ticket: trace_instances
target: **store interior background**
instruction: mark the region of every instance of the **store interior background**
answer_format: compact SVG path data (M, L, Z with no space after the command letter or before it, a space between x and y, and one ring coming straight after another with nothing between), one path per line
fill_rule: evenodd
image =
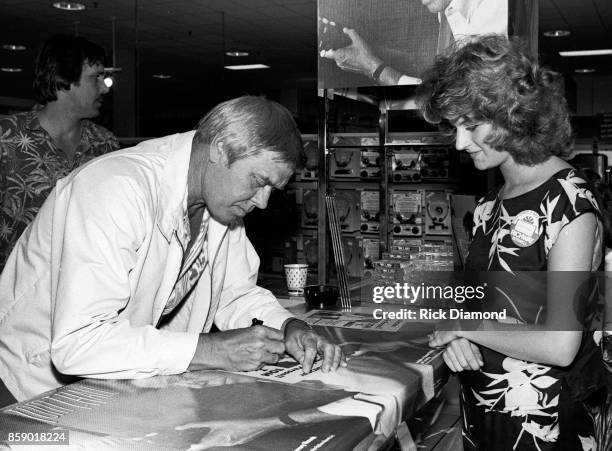
M0 67L22 68L18 73L0 72L0 102L5 112L11 98L30 99L33 62L39 42L56 33L78 33L105 47L110 54L112 50L112 17L116 24L116 65L122 68L106 104L113 121L109 124L118 136L158 136L190 128L211 106L224 99L245 93L264 94L285 104L297 116L304 133L316 132L317 20L317 1L312 0L82 0L85 11L63 11L53 8L51 0L1 0L0 5L0 44L21 44L27 47L23 52L0 49ZM612 110L612 57L560 58L559 50L612 48L612 3L608 0L539 0L539 51L542 61L563 71L576 115L587 117ZM265 70L235 71L224 69L225 64L265 63L271 67ZM543 31L568 30L571 35L559 38L545 37ZM249 51L250 56L243 58L226 56L225 51ZM575 74L574 69L595 68L592 74ZM154 74L171 75L170 79L153 79Z
M79 34L105 47L111 64L122 69L113 74L114 84L106 99L99 122L113 131L127 145L148 137L155 137L192 129L205 112L220 101L244 94L262 94L283 104L292 112L302 133L316 134L320 123L320 102L317 90L317 0L78 0L87 7L82 11L64 11L54 8L52 0L1 0L0 5L0 45L24 45L26 50L15 51L0 47L0 115L27 109L33 104L31 86L35 54L40 43L54 33ZM612 113L612 55L566 59L558 55L561 50L612 49L612 2L608 0L539 0L538 52L543 63L563 73L566 93L572 112L577 141L582 150L589 150L595 141L599 151L612 150L612 142L602 139L601 126L603 113ZM300 208L283 194L270 202L270 211L252 218L252 237L262 257L262 268L277 274L279 266L270 262L269 248L300 233ZM378 109L374 106L352 101L341 101L333 106L331 129L337 132L378 133ZM262 63L270 67L264 70L232 71L225 68L226 64ZM567 29L569 36L549 37L544 32ZM228 56L229 51L248 51L248 57ZM589 73L581 73L581 69L594 69Z

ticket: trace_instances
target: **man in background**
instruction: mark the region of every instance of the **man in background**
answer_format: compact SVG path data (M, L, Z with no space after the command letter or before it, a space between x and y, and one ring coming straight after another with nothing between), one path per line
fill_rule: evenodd
M119 148L118 140L110 131L88 120L99 115L103 95L109 91L104 82L104 49L82 37L57 35L44 42L36 58L33 88L38 105L30 111L17 114L0 119L0 272L4 266L15 243L26 227L36 215L40 207L58 179L65 176L76 167L97 156Z

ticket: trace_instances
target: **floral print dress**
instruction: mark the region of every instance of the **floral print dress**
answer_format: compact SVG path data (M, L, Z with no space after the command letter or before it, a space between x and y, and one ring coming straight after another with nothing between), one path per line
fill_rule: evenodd
M594 450L593 423L581 403L573 401L564 376L571 371L581 373L575 362L585 362L579 356L570 367L564 368L518 360L481 346L484 364L480 371L465 371L460 373L464 446L465 450ZM546 274L548 255L563 227L584 213L593 213L599 218L600 210L587 179L572 167L558 172L541 185L529 192L510 199L500 199L498 190L491 192L478 202L474 215L474 237L466 262L466 270L477 272L494 272L517 281L504 287L495 303L504 307L508 314L507 322L535 324L542 318L546 299L546 284L519 278L526 275ZM593 340L583 340L579 355L596 351ZM601 253L596 251L593 260L593 270L600 263ZM601 249L601 239L599 231L594 249Z

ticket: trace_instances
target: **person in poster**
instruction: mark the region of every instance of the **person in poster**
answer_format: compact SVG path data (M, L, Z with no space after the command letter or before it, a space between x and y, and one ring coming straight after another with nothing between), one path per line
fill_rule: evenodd
M386 59L377 54L375 47L389 45L384 42L369 42L364 38L361 30L342 25L337 18L319 17L320 27L323 31L319 37L320 45L318 57L333 60L340 70L362 75L361 86L374 85L414 85L420 82L415 73L405 73L402 66L406 64L400 60L416 57L411 50L412 42L406 42L405 54ZM492 33L508 35L508 0L421 0L422 5L432 14L436 15L437 29L435 53L440 53L452 42L465 39L466 37ZM325 41L325 33L333 33L338 34L343 33L350 40L350 44L337 48L327 48ZM415 5L406 5L402 9L390 3L384 6L379 3L379 7L397 8L398 15L416 15ZM324 88L342 87L342 80L321 79ZM320 11L326 12L325 2L321 2ZM422 39L427 40L428 35L436 32L426 33L424 30ZM377 27L385 27L387 23L379 23ZM380 40L386 40L384 32ZM431 54L430 59L435 55Z

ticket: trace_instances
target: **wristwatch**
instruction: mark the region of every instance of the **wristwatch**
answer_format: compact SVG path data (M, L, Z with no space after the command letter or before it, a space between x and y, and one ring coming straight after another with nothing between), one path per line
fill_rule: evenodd
M380 77L382 73L387 66L386 64L382 63L381 64L377 66L377 68L373 71L372 75L372 79L376 82L378 82L380 81Z

